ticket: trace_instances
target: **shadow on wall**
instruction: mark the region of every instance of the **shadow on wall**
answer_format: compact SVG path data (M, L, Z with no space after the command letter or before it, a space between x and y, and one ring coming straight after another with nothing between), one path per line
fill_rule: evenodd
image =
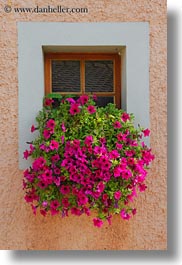
M97 261L107 260L114 261L112 260L125 261L133 261L137 263L135 259L145 262L150 259L151 261L160 260L172 261L177 260L179 254L178 239L179 235L178 234L178 196L177 192L178 188L178 167L179 163L176 156L178 148L178 105L179 107L178 98L179 89L178 78L178 54L179 46L178 48L179 19L178 14L172 11L168 13L168 151L169 149L168 156L168 251L102 251L36 251L11 251L10 258L11 260L16 262L25 261L69 261L87 261L91 259ZM174 131L173 128L177 128Z

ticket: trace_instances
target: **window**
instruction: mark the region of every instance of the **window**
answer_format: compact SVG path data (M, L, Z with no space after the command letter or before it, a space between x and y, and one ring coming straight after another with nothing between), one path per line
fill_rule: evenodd
M93 94L97 95L98 100L97 101L98 106L104 106L108 103L115 103L118 108L121 108L121 58L118 54L108 53L104 54L92 53L45 53L45 94L54 93L59 93L63 95L70 94L74 94L78 95L85 94Z

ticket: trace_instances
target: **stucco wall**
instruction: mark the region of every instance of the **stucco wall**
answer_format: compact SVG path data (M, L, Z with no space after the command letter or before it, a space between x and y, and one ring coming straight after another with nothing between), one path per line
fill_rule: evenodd
M62 6L73 7L86 7L90 10L88 14L38 14L3 12L4 4L0 4L1 33L0 40L0 56L1 70L0 74L1 108L1 127L0 144L1 148L0 171L0 249L45 250L100 250L104 249L119 250L127 250L142 249L146 250L157 249L166 249L167 245L167 198L166 194L167 164L166 148L167 150L166 115L167 66L166 27L166 0L115 0L111 1L105 0L95 1L91 0L85 1L68 0L60 2ZM148 190L137 199L136 206L138 210L137 215L128 222L122 220L119 216L113 218L113 225L110 227L106 225L101 229L94 228L91 221L92 217L70 217L62 220L59 216L51 217L33 216L30 207L24 203L22 188L22 172L18 168L18 68L17 21L97 22L126 22L146 21L150 23L150 96L151 146L156 157L148 177ZM12 1L12 7L35 7L38 3L40 7L49 5L58 6L58 1L43 1L25 1Z

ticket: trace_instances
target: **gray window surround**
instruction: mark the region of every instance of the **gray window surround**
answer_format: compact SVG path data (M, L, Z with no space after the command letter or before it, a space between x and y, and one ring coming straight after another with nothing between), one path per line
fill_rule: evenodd
M18 73L19 91L18 90L19 101L19 169L25 169L31 165L31 161L23 159L23 151L28 148L27 141L31 141L36 137L36 133L31 134L30 129L31 125L35 123L35 118L38 112L42 107L42 101L44 94L44 50L81 52L82 51L112 52L117 51L121 53L122 63L122 108L129 113L134 113L135 117L135 124L139 124L143 127L149 127L150 124L149 119L149 22L128 22L110 23L106 22L98 23L75 23L53 22L18 22Z

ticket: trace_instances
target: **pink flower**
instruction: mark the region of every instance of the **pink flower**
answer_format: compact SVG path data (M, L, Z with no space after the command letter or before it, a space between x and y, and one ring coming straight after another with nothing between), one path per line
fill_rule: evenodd
M48 206L48 202L47 201L43 201L42 204L43 207L47 207Z
M116 148L119 150L121 150L123 147L123 145L117 142L116 144Z
M55 156L54 154L51 158L51 161L54 162L54 163L59 161L60 159L60 157L57 153Z
M68 198L63 198L62 201L62 205L67 208L67 206L68 208L70 204Z
M50 106L54 101L53 99L46 98L44 102L45 107L46 106Z
M92 97L94 101L97 101L97 95L95 93Z
M47 211L43 209L41 209L40 212L40 214L44 216L45 217L47 213Z
M76 101L72 98L68 98L66 99L69 103L74 104L75 102Z
M79 194L78 197L78 205L83 205L87 204L88 200L87 196L86 196L83 194Z
M31 132L33 133L36 129L34 125L32 125L31 128Z
M93 220L94 226L98 227L99 228L103 225L103 221L99 218L94 218Z
M124 122L125 122L130 119L130 115L126 113L123 113L121 117L121 118L123 121Z
M127 213L125 209L122 209L120 213L121 218L125 220L129 220L131 216Z
M70 187L65 185L62 185L60 189L60 192L65 195L70 193Z
M122 178L128 180L132 175L131 171L126 169L127 170L123 170L122 173Z
M43 132L43 135L46 140L50 138L51 134L50 131L45 129Z
M97 190L100 194L101 193L104 191L105 186L103 182L99 182L97 186Z
M85 145L91 145L93 142L93 136L89 135L90 136L86 136L85 141L84 140Z
M120 122L119 121L115 121L113 125L114 128L117 129L121 128L122 127Z
M61 124L62 131L65 132L66 132L66 128L64 122Z
M137 211L135 207L132 211L132 214L135 215Z
M75 103L74 102L71 106L69 111L71 115L74 115L80 112L79 104Z
M32 204L31 203L32 210L34 215L36 215L37 207Z
M126 152L125 150L125 155L129 157L131 157L135 155L135 151L133 150L127 150Z
M51 150L58 150L59 146L59 143L54 140L51 140L50 145L51 146L49 146Z
M29 151L27 150L25 150L23 154L24 159L26 159L27 160L29 156Z
M61 137L61 143L64 144L64 140L65 138L63 134Z
M27 196L26 194L24 198L27 203L33 202L34 198L31 194L27 194Z
M95 107L91 105L87 107L88 112L91 114L95 113L96 111Z
M117 191L114 193L114 197L117 201L118 200L121 198L121 191Z
M146 137L150 135L150 130L148 129L146 129L142 131L144 135L144 137Z
M89 98L88 95L84 95L80 96L79 100L78 100L81 104L82 105L86 104L87 103Z
M102 145L106 143L106 138L102 137L99 139L99 141Z
M53 130L55 126L55 120L51 119L49 119L46 124L46 127Z
M59 177L57 178L56 179L55 177L54 182L58 188L60 186L61 178Z
M61 204L57 201L59 200L53 200L52 202L51 200L50 207L53 209L57 209L60 205Z
M71 209L71 214L79 216L82 214L80 210L78 208L74 207L72 208Z

